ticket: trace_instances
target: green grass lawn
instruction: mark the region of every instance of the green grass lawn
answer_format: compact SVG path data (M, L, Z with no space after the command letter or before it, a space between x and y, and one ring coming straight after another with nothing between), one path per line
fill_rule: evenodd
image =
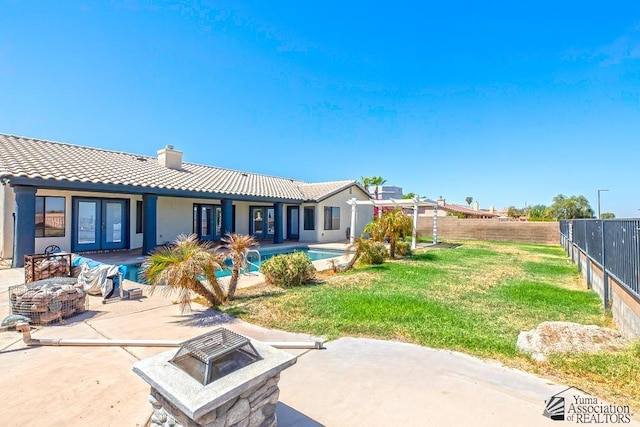
M349 273L330 277L319 283L264 296L258 292L241 294L238 303L225 311L254 323L268 327L325 336L330 339L342 336L361 336L405 341L431 347L455 350L482 357L496 359L510 365L553 376L609 398L622 399L640 408L640 378L637 372L615 379L611 385L611 370L602 368L610 364L622 366L640 366L640 356L636 350L618 354L569 358L553 358L545 364L539 364L518 353L515 346L518 332L535 328L541 321L560 320L611 327L611 319L604 312L596 294L586 290L581 278L560 247L493 242L466 241L456 249L428 250L405 260L388 262L381 266L363 267Z

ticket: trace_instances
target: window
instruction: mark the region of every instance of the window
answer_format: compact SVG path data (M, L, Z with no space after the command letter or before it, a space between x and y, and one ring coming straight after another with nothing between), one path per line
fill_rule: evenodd
M315 207L304 207L303 214L304 215L303 224L304 230L315 230Z
M136 233L141 234L139 233L143 233L143 202L141 201L136 201Z
M324 207L324 230L340 230L340 207Z
M65 197L36 196L36 204L35 231L36 237L65 237Z

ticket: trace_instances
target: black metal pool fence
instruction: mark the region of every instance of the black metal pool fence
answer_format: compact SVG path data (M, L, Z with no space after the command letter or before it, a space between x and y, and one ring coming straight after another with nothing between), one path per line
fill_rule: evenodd
M640 220L624 219L599 220L595 219L574 219L570 220L561 220L559 224L560 242L574 262L580 267L582 254L573 248L576 247L604 272L604 283L608 283L607 276L611 277L634 296L636 300L640 302L640 291L639 287L640 277ZM604 305L608 306L610 299L610 286L604 286ZM589 282L589 271L587 271L587 281Z

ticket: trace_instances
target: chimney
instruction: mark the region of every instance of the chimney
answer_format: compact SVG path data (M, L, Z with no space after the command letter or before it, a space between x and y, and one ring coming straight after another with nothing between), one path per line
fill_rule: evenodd
M493 205L492 204L489 208L489 212L492 214L495 214L495 209Z
M175 148L171 145L167 145L162 149L157 151L159 164L170 169L181 170L182 166L182 152L173 149Z
M446 206L446 202L444 198L443 199L441 195L437 200L438 205L441 206Z
M479 212L479 204L476 200L473 205L473 210L477 212L478 210Z

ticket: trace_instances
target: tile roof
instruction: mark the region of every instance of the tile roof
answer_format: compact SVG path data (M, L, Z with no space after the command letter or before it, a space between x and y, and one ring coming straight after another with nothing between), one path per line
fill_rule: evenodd
M439 204L438 207L439 209L443 209L446 211L450 211L472 216L498 216L498 215L487 210L479 209L477 211L470 207L462 205L447 203L443 204L445 205Z
M77 183L79 188L85 183L102 184L135 188L172 190L186 192L285 199L300 201L318 201L356 183L354 180L319 183L308 183L297 180L183 162L181 170L170 169L161 165L156 157L120 152L4 134L0 134L0 179L20 178L46 180L54 184L58 182Z

